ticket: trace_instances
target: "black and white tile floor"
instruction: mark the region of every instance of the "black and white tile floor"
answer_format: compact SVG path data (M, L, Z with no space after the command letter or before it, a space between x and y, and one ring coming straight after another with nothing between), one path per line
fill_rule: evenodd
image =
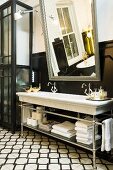
M92 164L92 155L88 154L83 151L69 146L45 136L29 131L24 131L24 138L21 138L20 133L21 132L17 132L14 134L4 129L0 128L0 170L84 170L88 169L89 170L93 169ZM104 160L100 159L97 158L97 170L113 170L113 164Z

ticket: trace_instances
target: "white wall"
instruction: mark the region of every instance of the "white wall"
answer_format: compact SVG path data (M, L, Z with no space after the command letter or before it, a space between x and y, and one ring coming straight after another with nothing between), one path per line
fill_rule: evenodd
M42 30L42 26L40 13L39 0L19 0L22 2L32 7L33 7L34 10L33 15L33 50L32 52L34 53L46 51L45 50L44 35Z
M98 38L99 42L111 40L113 40L113 0L96 0L97 2L97 18L98 34ZM37 16L37 18L35 13L34 20L34 31L33 35L34 39L33 44L33 52L40 52L45 50L44 40L41 27L40 21L38 19L39 16ZM27 3L32 6L36 6L38 4L38 0L20 0L22 1L26 3ZM7 1L8 0L0 0L0 5ZM80 0L78 0L79 3ZM81 12L82 14L82 11Z
M33 14L34 17L33 18L33 53L41 52L45 51L44 35L42 28L42 23L41 19L40 10L39 6L33 9L37 11L34 11Z
M98 33L98 38L99 42L111 40L113 40L113 0L97 0L97 17Z
M111 40L113 40L113 0L96 0L97 2L97 18L98 34L98 38L99 42ZM34 31L38 30L37 31L36 35L34 32L34 41L33 50L34 52L43 51L44 47L44 43L43 39L42 32L40 32L41 28L40 30L40 24L36 23L34 29ZM36 5L35 3L39 2L37 1L39 0L32 0L32 3L31 0L20 0L26 3L29 2L29 6L30 4L31 6ZM73 0L79 3L82 0ZM80 9L81 8L77 9L80 10ZM35 20L37 23L36 19ZM3 0L5 1L7 0ZM32 4L33 2L33 5ZM81 12L82 14L82 11Z

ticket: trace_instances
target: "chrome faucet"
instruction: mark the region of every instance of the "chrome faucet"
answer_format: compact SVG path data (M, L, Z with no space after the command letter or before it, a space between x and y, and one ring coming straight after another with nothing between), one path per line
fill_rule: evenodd
M92 93L91 84L89 83L88 87L89 91L89 95Z
M86 88L84 92L87 96L90 96L92 92L91 85L89 82L88 87L88 89ZM84 88L85 85L87 87L87 86L84 82L81 87L82 88ZM88 92L87 93L87 91L88 91Z
M58 91L56 87L56 82L53 83L49 82L48 82L47 86L51 85L52 86L51 89L52 92L55 93Z
M84 88L84 86L88 86L84 83L82 83L81 88Z

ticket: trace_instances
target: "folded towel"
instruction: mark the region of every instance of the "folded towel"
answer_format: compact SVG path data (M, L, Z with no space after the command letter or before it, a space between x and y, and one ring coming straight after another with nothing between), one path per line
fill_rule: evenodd
M93 143L93 138L92 137L90 138L85 138L77 136L76 135L76 139L79 140L86 142L88 141L92 141ZM100 135L95 135L95 140L99 140L101 137Z
M92 128L93 124L92 126L92 122L90 123L91 122L78 121L75 123L76 128L77 127L81 127L87 129Z
M51 131L53 125L59 123L59 122L52 120L48 120L48 121L44 123L40 123L39 126L39 128L44 130L47 131Z
M89 116L88 116L85 118L83 119L86 120L90 121L92 122L88 122L86 121L86 122L82 120L77 121L75 124L76 127L81 127L85 129L89 129L93 127L92 120L93 122L93 118ZM97 117L96 120L97 121L98 121ZM98 126L98 125L97 124L97 126Z
M52 128L61 132L65 132L64 133L68 132L72 130L74 130L75 126L74 123L68 122L70 121L65 121L65 122L57 124L52 126Z
M80 137L86 139L92 139L93 137L93 133L89 133L91 132L85 134L84 132L84 134L82 133L77 132L76 135L78 137ZM96 135L97 137L97 134Z
M76 135L77 137L90 138L92 137L92 133L88 132L90 133L84 133L84 134L77 131Z
M51 132L57 134L58 134L65 137L70 138L76 135L76 131L74 130L73 130L70 132L65 133L57 130L56 129L52 129Z
M102 122L102 138L101 151L110 151L113 146L112 147L113 143L113 119L111 118L107 119Z
M77 133L84 134L89 134L89 136L92 132L93 134L93 127L88 129L87 129L80 127L75 127L75 131L76 129ZM95 134L99 133L98 132L98 126L96 126L95 129Z
M79 140L76 141L78 142L89 145L92 144L92 141L88 141L86 142Z

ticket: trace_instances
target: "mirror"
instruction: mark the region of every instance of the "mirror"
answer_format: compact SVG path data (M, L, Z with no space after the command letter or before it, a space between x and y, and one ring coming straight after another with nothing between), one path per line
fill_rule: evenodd
M43 28L45 39L46 45L47 59L49 75L50 80L60 81L64 80L65 81L100 81L100 73L99 52L98 41L97 37L96 16L96 0L51 0L40 0L40 4L42 13Z

